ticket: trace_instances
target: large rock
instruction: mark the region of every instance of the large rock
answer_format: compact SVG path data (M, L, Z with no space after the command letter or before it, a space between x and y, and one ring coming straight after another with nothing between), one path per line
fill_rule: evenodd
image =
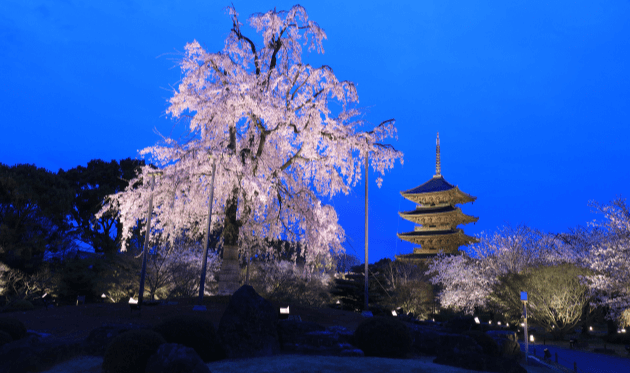
M194 349L178 344L171 343L161 344L156 353L151 356L148 361L145 373L211 373L210 369L206 365L195 351Z
M437 364L452 366L472 370L484 372L513 373L526 373L527 371L514 360L499 357L495 357L483 354L475 353L471 351L466 351L464 352L448 352L440 354L433 362Z
M512 331L496 330L486 331L486 334L493 338L497 343L500 356L506 357L514 359L520 357L521 353L520 346L517 340L516 333Z
M132 324L109 324L105 323L100 327L93 329L83 343L83 353L87 355L104 356L110 342L118 335L129 330L142 329L148 328L148 326Z
M280 347L277 329L278 324L277 311L271 303L258 295L251 286L244 285L234 293L219 323L218 333L222 341L226 353L229 358L242 358L270 356L280 352Z
M59 338L47 337L43 338L36 334L29 333L25 338L5 344L0 349L0 373L17 373L37 371L43 371L49 369L55 365L73 358L81 354L82 348L82 341L73 340L71 337Z

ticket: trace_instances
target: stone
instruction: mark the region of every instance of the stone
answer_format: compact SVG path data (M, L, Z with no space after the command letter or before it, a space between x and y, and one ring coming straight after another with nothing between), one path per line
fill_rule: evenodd
M82 350L82 341L73 340L72 337L52 338L53 337L43 338L36 334L30 333L26 337L19 340L8 343L0 347L0 361L4 363L0 365L0 373L17 373L37 371L43 371L49 369L55 365L73 358L80 355Z
M221 269L218 275L219 284L218 285L218 295L231 295L239 289L239 277L240 271L238 259L238 246L224 245Z
M282 352L287 353L330 356L364 356L363 352L352 345L353 331L341 326L332 326L327 328L319 324L311 322L300 322L288 320L281 320L278 324L278 334Z
M171 343L161 344L156 353L149 357L145 373L211 373L210 369L206 365L195 351L195 350L179 344Z
M85 355L104 356L110 342L118 335L129 330L137 329L150 328L147 326L132 324L109 324L105 323L100 327L93 329L83 343L83 351Z
M13 339L10 334L4 331L0 330L0 347L4 345L13 341Z
M280 351L280 346L277 329L278 325L278 317L276 308L269 302L256 293L252 286L244 285L234 293L219 323L218 333L228 358L244 358L272 356Z

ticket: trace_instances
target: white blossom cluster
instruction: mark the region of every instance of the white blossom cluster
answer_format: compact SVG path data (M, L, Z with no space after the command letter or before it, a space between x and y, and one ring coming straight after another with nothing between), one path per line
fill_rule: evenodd
M589 267L597 273L592 276L587 276L588 282L595 300L593 305L606 307L609 312L608 316L625 324L630 324L627 311L630 310L630 212L624 199L619 198L610 204L602 206L597 204L592 204L598 211L604 214L605 218L603 223L595 222L591 224L595 227L602 229L606 234L606 239L594 244L585 260Z
M372 167L381 174L393 167L396 158L402 163L402 153L380 141L397 135L393 120L383 122L370 131L360 132L356 129L364 123L356 106L358 98L354 83L347 81L339 81L328 66L314 67L302 62L302 42L311 51L323 52L322 42L326 35L316 22L310 21L303 7L296 5L288 11L260 13L250 16L249 24L262 35L263 43L259 45L243 34L236 9L227 7L233 26L220 53L208 53L195 41L187 44L181 66L183 77L170 102L167 113L187 123L189 132L185 141L166 138L158 145L144 149L139 153L150 158L163 174L156 179L153 201L152 232L171 239L184 234L197 237L205 232L211 183L212 165L216 162L212 216L212 230L224 225L226 205L234 190L238 189L239 246L241 251L247 246L265 250L265 239L287 239L305 245L307 263L314 263L323 255L341 251L345 235L333 207L322 203L319 198L348 192L360 180L366 154ZM130 238L132 227L145 220L151 193L149 174L157 170L147 165L124 192L110 196L100 215L112 207L117 208L123 228L123 239Z
M502 228L491 237L481 234L479 243L471 245L469 254L465 252L457 256L451 256L441 255L430 263L428 273L432 273L431 283L442 285L442 290L438 295L441 305L448 308L452 307L471 314L475 311L475 307L488 307L489 296L497 285L500 277L512 273L520 273L526 269L541 265L553 265L563 263L573 263L575 259L564 243L552 235L545 234L527 227L521 226L516 228L506 227Z

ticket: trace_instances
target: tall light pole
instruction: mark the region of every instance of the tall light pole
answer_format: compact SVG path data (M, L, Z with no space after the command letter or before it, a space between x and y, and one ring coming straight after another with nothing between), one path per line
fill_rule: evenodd
M365 280L364 293L364 310L369 312L368 303L368 161L369 153L370 152L366 151L365 164L365 253L364 276Z
M138 306L141 307L143 302L144 285L145 281L146 270L147 254L150 238L151 221L152 211L153 197L153 193L155 182L155 175L160 175L163 173L160 171L147 173L152 177L151 182L151 189L149 201L149 207L147 213L147 227L145 235L145 240L143 252L143 257L139 290L138 302Z
M214 182L215 178L216 164L216 159L215 159L212 166L212 173L210 191L208 216L207 223L207 230L204 241L204 252L202 260L202 267L200 283L199 292L199 296L198 305L201 306L203 301L204 290L207 265L207 259L209 238L211 230L211 222L213 202Z
M527 292L521 292L521 301L523 302L524 322L524 328L525 350L525 357L526 365L528 365L528 350L529 344L528 335L527 314L526 304L528 300Z

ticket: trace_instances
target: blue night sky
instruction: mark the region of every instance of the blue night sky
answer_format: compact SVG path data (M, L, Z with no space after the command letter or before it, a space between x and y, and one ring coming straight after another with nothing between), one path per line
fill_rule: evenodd
M339 79L355 81L366 118L375 125L388 118L396 118L399 139L391 143L405 154L404 163L385 175L382 189L375 186L375 174L370 174L369 262L412 251L414 245L397 239L396 232L413 231L413 224L399 218L397 212L415 208L398 193L429 181L435 171L435 136L440 132L442 172L446 180L479 199L462 207L465 213L480 217L475 225L463 226L467 234L491 233L504 224L524 224L548 232L559 233L597 218L586 205L591 199L605 203L620 195L627 198L630 184L628 141L630 137L630 1L398 1L385 7L381 1L301 1L310 17L327 32L323 55L307 54L303 61L314 65L329 64ZM85 165L92 159L138 158L138 150L155 144L160 139L154 129L168 135L181 130L164 114L170 97L181 76L177 61L186 43L197 39L208 51L220 51L232 24L223 9L230 1L143 1L1 0L0 9L0 162L5 164L30 163L54 171ZM333 201L348 236L347 251L364 258L364 184L360 183L349 196L337 195ZM233 1L243 24L251 13L290 9L294 1Z

